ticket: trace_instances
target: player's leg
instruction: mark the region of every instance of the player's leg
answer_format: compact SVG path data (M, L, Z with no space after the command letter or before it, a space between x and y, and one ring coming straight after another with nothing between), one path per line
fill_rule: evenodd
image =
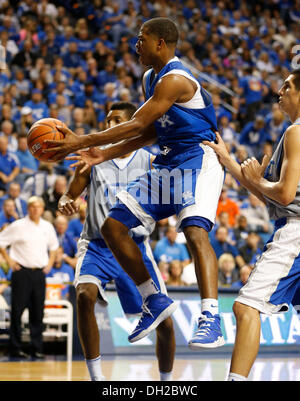
M203 228L199 226L188 226L184 228L184 232L188 246L192 254L195 267L195 271L198 285L202 300L203 299L218 299L218 265L215 253L210 243L208 232Z
M156 329L156 354L158 361L160 376L161 381L169 381L172 379L172 375L175 353L176 346L175 337L172 318L170 317L161 322Z
M87 367L92 381L99 381L103 380L101 364L100 345L100 338L99 331L94 311L94 309L98 294L98 286L92 283L81 283L76 288L77 310L77 325L79 337L84 354Z
M156 353L161 381L171 380L175 353L175 336L172 319L169 317L159 324L156 329ZM115 280L116 287L122 307L126 315L139 315L143 309L143 300L136 286L130 278L120 266L120 272L118 276ZM145 265L150 275L157 287L163 294L167 294L167 291L153 256L148 237L134 237L138 247L141 252Z
M210 244L208 237L208 232L202 226L185 226L184 233L186 237L189 248L192 254L195 267L195 271L201 299L201 315L198 324L198 329L193 337L189 342L190 349L208 348L212 348L224 345L224 340L221 329L219 312L218 307L218 268L216 255ZM201 224L201 219L197 219L194 224ZM193 223L193 218L189 223Z
M79 335L85 358L88 359L93 359L98 358L100 354L99 343L99 332L95 316L94 309L98 294L98 288L96 284L90 283L80 283L76 288L77 314L77 319L78 331Z
M300 240L298 234L298 220L293 218L282 221L275 222L275 231L265 247L262 255L248 279L248 281L240 291L233 308L236 318L237 326L235 343L228 380L246 380L255 360L260 344L260 313L270 314L287 311L290 303L294 300L297 290L300 277Z
M234 347L231 361L230 372L228 379L230 381L238 381L245 380L248 376L258 353L260 342L260 329L261 327L260 312L256 309L238 302L235 302L233 308L236 319L236 335Z
M150 280L150 275L143 261L142 255L136 243L131 237L127 226L114 218L108 217L105 221L102 227L102 234L107 244L120 264L135 283L138 286ZM157 292L157 291L153 289L153 293Z
M90 241L84 240L79 240L78 245L78 258L75 275L75 281L77 308L77 323L79 336L84 354L87 367L92 381L100 381L104 379L102 374L100 344L100 335L94 311L95 305L97 300L106 305L107 302L104 290L106 283L113 278L114 268L114 259L103 240L94 240Z
M135 242L129 234L129 229L141 225L141 221L123 204L118 203L111 209L109 217L105 221L102 227L102 234L108 246L121 266L135 283L143 299L143 314L136 328L128 338L130 342L135 342L146 336L152 331L164 320L172 314L176 308L175 303L166 295L161 293L151 278L143 260L142 254Z
M218 202L222 187L224 178L224 172L214 152L206 146L202 146L203 150L203 156L199 163L194 163L196 167L189 170L184 170L183 181L183 188L190 188L183 193L185 201L176 207L178 222L177 226L184 232L188 246L192 255L201 299L201 315L199 320L198 329L195 335L189 343L190 348L195 349L203 347L211 348L220 346L224 344L224 339L222 335L218 307L218 269L217 258L209 240L209 233L213 226L215 219Z

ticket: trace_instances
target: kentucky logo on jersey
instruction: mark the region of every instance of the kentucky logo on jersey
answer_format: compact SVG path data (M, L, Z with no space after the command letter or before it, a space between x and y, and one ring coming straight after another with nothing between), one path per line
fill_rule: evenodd
M174 122L171 121L169 116L166 114L165 113L162 117L157 120L161 125L162 128L165 128L169 126L174 125Z
M194 196L192 192L190 190L186 190L188 191L183 192L182 196L183 200L183 206L191 204L193 204L195 200L194 201Z

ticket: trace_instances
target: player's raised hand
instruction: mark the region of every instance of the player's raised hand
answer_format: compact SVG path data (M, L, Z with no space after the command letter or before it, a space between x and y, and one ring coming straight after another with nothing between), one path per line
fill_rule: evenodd
M92 147L88 149L76 152L77 156L72 156L66 157L66 160L72 160L77 161L69 166L71 167L76 167L81 166L80 174L81 174L94 165L100 164L101 163L105 160L103 150L97 147Z
M52 157L50 161L59 161L65 158L69 154L74 152L83 147L81 143L81 136L77 135L71 130L69 128L58 125L56 125L57 130L64 134L64 139L58 141L52 140L45 140L45 144L47 144L48 148L43 150L43 153L51 152L55 151L56 153L54 157Z
M226 160L227 162L229 158L230 160L230 155L228 151L225 143L222 138L218 131L215 132L216 136L216 140L215 142L203 141L202 143L210 147L215 151L219 158L220 163L223 163L221 164L226 165Z
M245 179L250 183L254 184L258 183L263 176L266 169L268 165L270 160L269 156L265 155L264 156L261 164L259 163L255 157L250 158L244 161L241 165L241 167L242 173Z

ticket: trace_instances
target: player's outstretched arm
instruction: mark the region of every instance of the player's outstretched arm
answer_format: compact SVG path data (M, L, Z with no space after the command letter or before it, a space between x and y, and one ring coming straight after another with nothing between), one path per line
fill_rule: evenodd
M70 216L78 212L78 206L76 203L76 201L90 182L90 173L91 169L86 169L83 175L80 172L80 168L76 168L74 175L65 194L60 198L58 204L58 211L64 215Z
M78 151L76 156L70 156L65 159L70 160L76 161L70 166L80 168L80 174L84 173L88 169L89 169L94 165L96 165L108 160L123 156L136 150L144 146L149 145L155 143L157 138L155 128L153 124L148 129L144 131L142 135L133 139L127 140L123 142L109 147L105 149L101 149L96 147L93 147L87 150Z
M63 140L57 141L45 141L51 148L43 150L45 153L50 152L56 152L56 156L52 160L61 160L69 154L81 149L115 143L139 136L143 137L143 131L168 111L170 107L187 93L191 85L185 77L173 75L163 77L157 84L153 96L139 108L133 116L131 120L117 125L99 133L92 134L81 136L77 135L69 129L58 126L57 127L65 136Z

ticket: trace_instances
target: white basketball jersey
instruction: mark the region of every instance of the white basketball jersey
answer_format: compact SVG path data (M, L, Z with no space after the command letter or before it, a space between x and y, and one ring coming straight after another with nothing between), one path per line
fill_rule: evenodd
M130 182L134 181L151 168L151 161L150 163L151 154L143 149L139 149L126 158L113 159L92 167L90 184L88 190L88 196L87 203L88 203L86 220L82 231L81 238L89 240L93 239L102 238L101 233L101 228L105 220L109 213L110 208L114 205L117 199L116 195L120 190L125 189ZM146 235L147 231L141 225L131 231L137 235Z

